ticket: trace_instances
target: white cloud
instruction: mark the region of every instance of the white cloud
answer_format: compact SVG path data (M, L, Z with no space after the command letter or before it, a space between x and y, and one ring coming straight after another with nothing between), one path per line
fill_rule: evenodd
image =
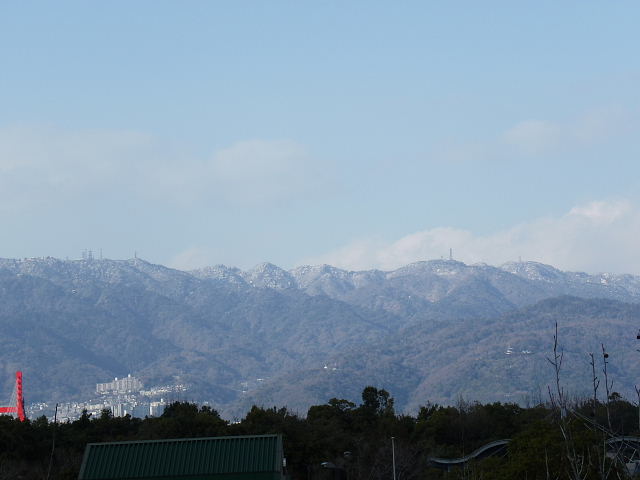
M500 140L503 144L514 147L519 153L528 154L539 154L552 151L562 151L583 148L605 140L615 134L620 132L628 117L620 112L606 111L590 113L563 123L537 120L529 120L521 122L504 132Z
M595 224L599 224L604 225L612 223L632 213L632 205L627 201L608 202L600 201L594 201L587 204L575 207L571 209L568 215L577 219L582 218Z
M314 161L301 145L289 140L251 140L237 143L215 153L209 158L196 158L182 153L180 149L150 135L138 132L101 130L68 131L54 128L30 127L8 127L0 129L0 211L18 211L82 198L84 202L98 195L134 196L182 204L204 201L224 204L265 205L303 195L308 195L318 183Z
M174 256L168 263L167 266L180 270L188 271L216 264L216 255L212 250L201 247L191 247Z
M294 142L286 140L275 141L252 140L237 143L216 153L210 165L212 174L227 198L243 203L252 203L265 201L278 200L302 193L311 186L311 180L318 177L312 173L313 164L309 155L302 146Z
M510 145L526 153L537 153L556 148L566 139L566 127L548 122L536 120L527 120L519 123L506 131L503 135L502 139L506 145Z
M115 189L133 188L151 159L156 157L156 145L148 135L135 132L88 130L80 132L59 130L48 128L9 127L0 129L0 210L11 211L28 209L34 206L39 207L73 199L78 193L92 195Z
M604 109L587 113L583 115L563 122L535 119L522 120L494 137L477 142L458 143L442 147L436 156L450 161L509 160L580 151L598 144L605 143L618 136L638 129L637 120L627 112L611 109Z
M575 207L563 216L542 218L487 235L476 235L466 230L442 227L425 230L408 235L392 243L385 243L370 239L358 240L327 254L301 262L314 264L325 263L348 269L357 270L375 268L390 270L416 261L447 257L451 247L456 259L469 263L483 262L495 265L520 258L551 264L561 269L595 272L603 271L623 273L640 273L640 257L637 253L637 240L640 236L640 209L628 201L612 200L608 201L596 201Z

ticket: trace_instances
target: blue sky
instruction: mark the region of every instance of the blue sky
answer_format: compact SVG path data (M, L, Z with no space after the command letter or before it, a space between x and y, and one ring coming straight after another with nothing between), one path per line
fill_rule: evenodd
M638 59L640 5L636 2L107 2L26 2L0 3L0 257L52 256L78 258L84 249L102 250L108 258L131 258L136 250L143 259L186 269L220 263L247 268L266 260L288 268L303 263L330 263L347 268L393 268L412 261L447 256L451 247L461 261L497 264L519 258L548 262L566 269L640 273L635 240L640 233L640 145L640 63Z

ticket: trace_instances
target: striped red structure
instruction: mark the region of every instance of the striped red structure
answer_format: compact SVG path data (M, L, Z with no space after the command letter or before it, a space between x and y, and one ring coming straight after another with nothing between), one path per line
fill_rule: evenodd
M17 415L21 422L25 420L24 404L23 393L23 387L22 372L17 370L16 375L16 381L14 391L9 406L0 406L0 414L12 414Z

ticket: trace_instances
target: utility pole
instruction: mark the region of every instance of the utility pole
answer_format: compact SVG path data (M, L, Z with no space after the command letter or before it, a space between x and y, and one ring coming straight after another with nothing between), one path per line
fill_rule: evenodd
M55 410L53 428L52 447L50 455L49 463L48 468L47 475L46 479L49 480L51 472L51 470L54 458L55 444L56 437L57 421L58 403L56 403Z
M395 454L395 450L394 437L391 437L392 447L392 455L393 475L393 480L396 480L396 473Z

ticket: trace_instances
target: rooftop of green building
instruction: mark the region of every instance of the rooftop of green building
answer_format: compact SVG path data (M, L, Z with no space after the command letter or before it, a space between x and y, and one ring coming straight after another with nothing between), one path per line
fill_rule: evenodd
M101 443L87 444L78 480L150 480L154 479L171 480L185 479L196 480L283 480L283 460L282 437L278 435L256 435L254 436L236 436Z

